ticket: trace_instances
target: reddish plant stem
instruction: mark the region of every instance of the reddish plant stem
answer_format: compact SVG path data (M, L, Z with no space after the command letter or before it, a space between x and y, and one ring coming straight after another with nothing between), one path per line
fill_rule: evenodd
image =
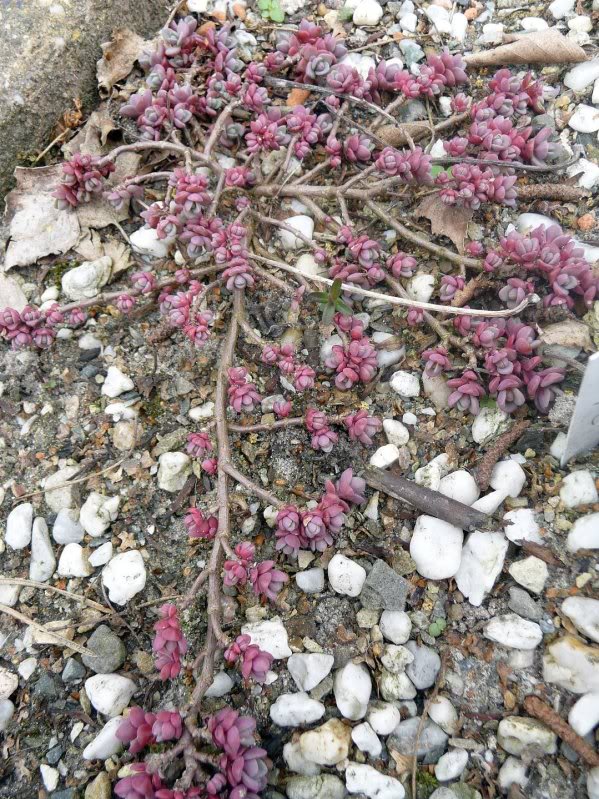
M203 155L207 158L209 157L212 150L224 128L234 109L240 105L240 100L233 100L223 109L213 126L205 146Z
M222 167L213 159L191 148L179 143L164 141L147 141L131 144L121 145L110 152L99 161L99 166L102 166L111 161L115 160L120 155L127 152L144 152L150 150L156 150L177 153L183 156L184 158L189 156L194 160L198 161L219 175L223 172Z
M287 427L305 425L305 417L290 417L288 418L276 421L271 424L257 424L245 426L241 425L229 425L229 431L239 433L266 432ZM329 423L334 424L341 424L346 417L344 414L327 417Z

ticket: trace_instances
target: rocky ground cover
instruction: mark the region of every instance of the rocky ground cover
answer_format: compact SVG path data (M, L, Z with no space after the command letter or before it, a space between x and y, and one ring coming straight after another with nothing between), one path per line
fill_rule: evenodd
M599 67L594 31L599 7L569 0L523 7L514 2L266 2L181 2L154 41L123 35L104 50L97 73L106 101L33 169L17 170L17 187L6 199L4 271L0 271L0 797L70 799L343 799L457 799L599 797L599 574L599 473L596 449L562 464L566 435L586 361L599 342L596 198Z

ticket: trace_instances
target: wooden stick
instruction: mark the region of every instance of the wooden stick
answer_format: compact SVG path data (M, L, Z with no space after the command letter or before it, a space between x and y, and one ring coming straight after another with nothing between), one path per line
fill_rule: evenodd
M4 613L50 637L57 639L52 645L60 645L66 647L84 655L94 656L97 654L90 650L63 636L48 629L43 625L33 620L10 607L0 604L0 612Z
M593 768L599 766L599 753L579 735L575 732L571 726L565 721L548 705L535 695L529 695L524 699L523 706L527 713L541 721L549 727L581 757L589 767Z

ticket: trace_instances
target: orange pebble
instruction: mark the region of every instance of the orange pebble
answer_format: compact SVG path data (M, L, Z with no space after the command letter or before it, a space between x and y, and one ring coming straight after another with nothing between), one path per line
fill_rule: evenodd
M587 213L577 219L577 225L580 230L586 232L591 230L595 227L597 223L595 217L592 213Z

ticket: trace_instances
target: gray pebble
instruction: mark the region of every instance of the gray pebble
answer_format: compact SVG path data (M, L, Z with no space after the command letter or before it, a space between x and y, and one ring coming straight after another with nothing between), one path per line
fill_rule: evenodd
M413 662L408 665L406 669L406 673L414 685L419 691L430 687L434 684L441 665L440 657L434 649L426 646L418 646L415 641L408 641L405 646L414 656Z
M509 590L510 598L509 596L508 606L510 610L524 618L534 621L539 621L542 616L542 609L524 589L512 585Z
M363 607L371 609L382 609L396 611L404 611L406 600L411 584L399 575L380 558L374 564L365 582L359 597Z
M428 718L423 727L418 744L417 756L424 759L426 764L436 762L445 750L448 738L447 734L435 723ZM413 753L421 717L415 717L402 722L397 726L387 743L389 749L396 749L400 754L409 755Z
M79 681L85 676L86 670L84 666L79 661L74 658L69 658L66 662L62 674L62 678L63 682L68 683Z
M34 686L33 695L39 697L51 699L57 698L59 694L56 684L52 676L44 672Z
M96 653L94 656L83 655L82 660L84 664L98 674L106 674L114 672L124 663L126 655L126 650L124 645L118 636L106 625L100 625L89 639L86 647Z
M59 761L62 756L64 751L63 747L59 744L57 744L48 751L46 755L46 759L49 765L56 765Z

